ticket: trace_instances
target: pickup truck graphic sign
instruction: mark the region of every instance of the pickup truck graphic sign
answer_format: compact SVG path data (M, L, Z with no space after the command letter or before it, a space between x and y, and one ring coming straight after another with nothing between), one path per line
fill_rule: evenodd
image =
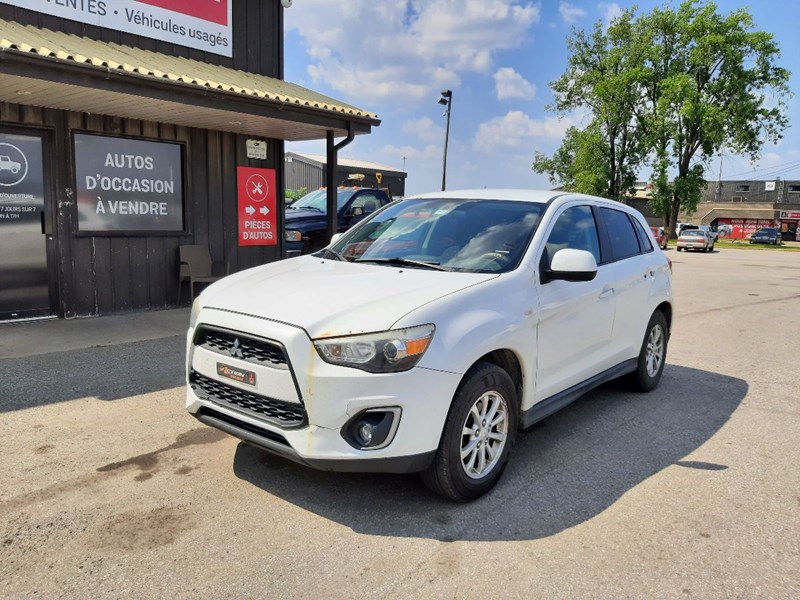
M232 56L231 0L91 0L65 1L37 0L2 0L7 4L70 20L169 42L228 57Z

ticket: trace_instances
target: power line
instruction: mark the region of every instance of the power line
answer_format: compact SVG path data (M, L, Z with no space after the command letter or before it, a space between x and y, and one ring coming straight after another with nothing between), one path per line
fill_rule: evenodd
M748 171L727 175L727 178L732 179L743 175L747 175L752 179L765 176L765 174L772 172L776 170L781 170L785 168L788 170L794 170L794 168L800 167L800 160L796 160L767 167L764 167Z

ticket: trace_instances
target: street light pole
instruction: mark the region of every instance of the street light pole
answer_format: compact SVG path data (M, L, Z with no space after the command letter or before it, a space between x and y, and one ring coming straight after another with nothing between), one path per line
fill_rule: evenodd
M447 156L449 137L450 120L452 101L452 90L445 90L441 92L441 96L437 103L446 106L446 115L447 119L446 124L445 141L444 146L443 161L442 184L441 190L446 191L446 178Z

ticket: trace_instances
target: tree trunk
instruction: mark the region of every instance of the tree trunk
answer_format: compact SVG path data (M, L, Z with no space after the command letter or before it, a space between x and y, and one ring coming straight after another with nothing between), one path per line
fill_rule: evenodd
M680 199L674 196L668 217L669 219L669 233L670 239L676 239L677 237L676 227L678 215L680 208Z

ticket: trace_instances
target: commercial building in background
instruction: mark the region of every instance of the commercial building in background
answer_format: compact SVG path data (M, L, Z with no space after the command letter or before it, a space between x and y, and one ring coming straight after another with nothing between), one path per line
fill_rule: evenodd
M707 183L695 213L680 213L678 221L710 225L720 236L735 239L745 239L761 227L777 227L785 241L797 241L800 219L800 180L733 180ZM652 184L637 181L635 196L628 202L643 212L651 225L663 226L663 217L654 214L647 203L652 191Z
M325 139L328 162L335 166L338 148L380 123L376 115L283 80L283 9L281 0L127 0L55 3L48 0L5 0L0 3L0 320L52 315L65 317L168 307L179 304L179 246L199 245L228 273L283 257L284 141Z
M336 184L342 184L352 175L364 175L364 179L360 185L364 187L374 187L386 189L391 197L398 198L405 196L405 181L408 173L382 164L366 161L343 158L339 158L335 178ZM321 155L290 152L285 153L285 177L287 189L297 190L304 188L309 191L315 190L325 185L326 157Z
M731 181L708 182L701 201L692 218L692 222L711 225L721 236L736 239L744 239L762 227L777 227L785 241L797 239L798 223L800 219L800 181L786 180L733 180Z

